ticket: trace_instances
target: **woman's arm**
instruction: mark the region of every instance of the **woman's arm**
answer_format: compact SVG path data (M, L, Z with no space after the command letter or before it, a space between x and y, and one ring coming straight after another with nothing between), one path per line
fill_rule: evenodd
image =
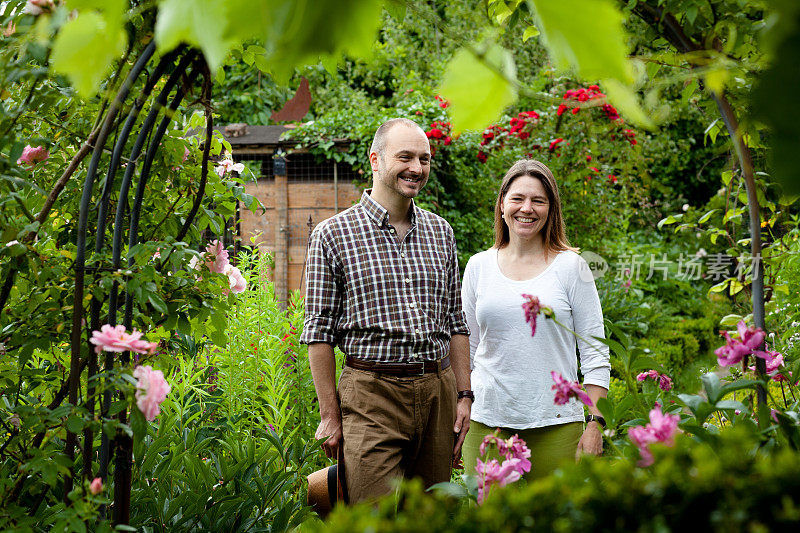
M602 429L597 421L593 421L588 423L580 440L576 452L576 459L579 459L582 454L601 455L603 450ZM591 413L598 416L602 416L596 406L599 399L607 397L608 390L601 386L589 384L585 386L587 393L591 399L593 405L588 408Z

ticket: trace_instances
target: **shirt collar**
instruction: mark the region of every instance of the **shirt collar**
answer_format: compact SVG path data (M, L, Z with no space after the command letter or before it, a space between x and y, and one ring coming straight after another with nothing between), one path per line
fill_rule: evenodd
M366 189L362 194L360 204L370 218L381 227L388 227L388 210L376 201L371 198L372 189ZM418 208L412 198L411 204L410 215L411 223L412 227L416 225Z

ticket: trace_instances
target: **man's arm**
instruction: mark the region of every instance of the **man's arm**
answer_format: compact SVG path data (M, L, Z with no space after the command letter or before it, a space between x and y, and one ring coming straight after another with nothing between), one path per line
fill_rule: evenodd
M469 339L467 335L456 334L452 336L450 344L450 359L456 381L457 391L470 390L470 356ZM470 424L470 416L472 400L468 398L458 399L454 432L457 436L454 449L453 465L456 466L460 459L461 449Z
M315 439L328 438L323 444L323 448L327 457L337 457L338 449L342 442L342 425L340 408L337 395L335 379L335 358L333 345L325 343L313 343L308 345L309 363L318 400L321 420L315 434Z

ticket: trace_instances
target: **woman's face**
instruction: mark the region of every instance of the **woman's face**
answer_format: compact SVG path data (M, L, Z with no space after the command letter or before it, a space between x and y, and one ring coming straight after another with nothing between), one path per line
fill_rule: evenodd
M549 201L544 187L540 179L529 176L520 176L512 181L502 201L502 216L509 229L509 236L514 235L519 238L526 240L536 237L546 225L549 209Z

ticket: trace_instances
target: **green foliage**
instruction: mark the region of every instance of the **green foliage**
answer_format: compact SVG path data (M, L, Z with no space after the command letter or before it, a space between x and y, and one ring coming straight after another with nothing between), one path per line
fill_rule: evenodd
M393 532L416 531L421 523L430 531L565 531L588 530L631 531L702 530L717 531L742 530L776 530L789 527L800 518L800 468L793 452L786 449L770 451L758 448L758 440L753 431L742 428L724 432L714 439L713 445L699 444L687 435L679 437L674 448L660 446L655 449L656 464L648 469L638 469L628 460L612 461L586 458L577 464L565 464L559 473L522 487L519 482L493 491L482 506L463 505L460 501L443 495L426 496L418 484L404 485L396 514L393 498L384 499L377 508L367 504L348 508L338 508L325 525L325 531L359 531L368 530ZM320 525L310 530L321 531Z

